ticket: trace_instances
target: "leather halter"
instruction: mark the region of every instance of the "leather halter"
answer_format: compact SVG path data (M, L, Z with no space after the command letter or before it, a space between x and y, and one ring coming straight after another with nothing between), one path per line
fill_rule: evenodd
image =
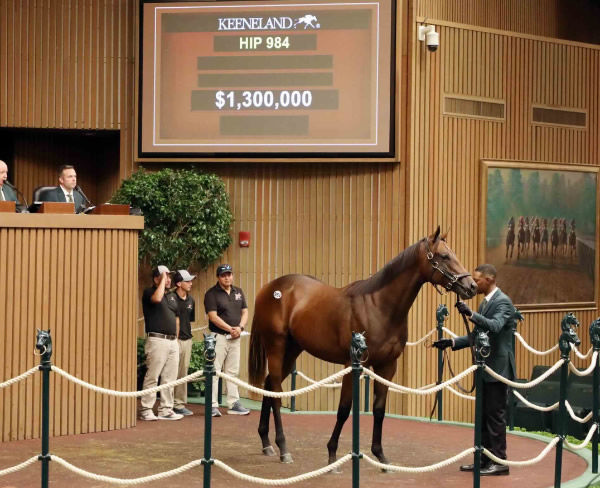
M447 269L441 268L439 262L434 260L435 254L430 250L428 237L425 238L427 255L426 256L432 267L432 273L430 279L432 285L440 295L444 295L445 293L439 290L438 285L433 283L432 281L435 271L438 271L443 277L447 279L447 283L443 285L446 290L451 291L455 284L461 279L468 276L472 275L468 273L455 274L451 272Z

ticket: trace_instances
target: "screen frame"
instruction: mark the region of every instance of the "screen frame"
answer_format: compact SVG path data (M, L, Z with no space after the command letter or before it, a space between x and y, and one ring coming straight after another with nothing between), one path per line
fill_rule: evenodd
M137 28L138 56L135 71L137 93L134 118L136 125L134 132L135 138L134 146L135 150L134 161L139 162L150 162L179 161L184 159L191 162L200 162L208 159L247 162L253 160L273 162L280 161L295 161L308 162L312 160L332 160L360 162L385 161L395 162L397 142L396 133L396 35L397 9L395 0L390 0L391 12L391 28L389 42L390 57L389 62L389 121L388 146L387 151L361 152L345 151L328 152L318 151L279 152L235 151L220 152L202 151L176 152L154 152L144 151L142 145L143 89L143 46L144 18L144 5L150 3L158 4L183 3L197 4L202 3L210 4L215 3L208 0L139 0L139 20ZM239 3L240 0L219 0L224 3L231 2ZM277 3L278 0L263 0L267 3Z

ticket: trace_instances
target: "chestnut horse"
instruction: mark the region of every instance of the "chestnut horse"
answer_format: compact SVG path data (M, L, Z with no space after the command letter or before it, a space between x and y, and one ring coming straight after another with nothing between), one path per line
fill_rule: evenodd
M347 366L351 363L349 352L352 332L366 333L368 355L363 365L389 381L395 375L398 358L404 349L407 339L407 318L409 310L423 285L427 282L444 287L466 300L476 295L477 286L447 244L438 227L435 233L410 246L368 279L356 281L343 288L334 288L310 276L296 274L283 276L265 285L256 297L248 363L250 383L257 386L264 384L264 390L282 392L282 382L291 371L295 360L303 350L320 359ZM287 448L280 414L281 400L264 396L258 430L265 455L276 455L268 437L270 413L272 408L276 433L275 439L282 462L292 462L292 457ZM340 432L349 415L352 403L352 379L350 374L343 377L336 425L328 443L329 463L335 462ZM387 463L381 444L382 428L388 387L376 381L374 388L372 453L383 463Z

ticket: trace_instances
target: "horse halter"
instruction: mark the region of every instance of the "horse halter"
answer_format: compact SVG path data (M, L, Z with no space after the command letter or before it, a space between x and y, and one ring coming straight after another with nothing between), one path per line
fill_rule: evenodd
M426 249L427 253L426 256L432 267L432 272L430 280L430 283L436 270L443 276L443 277L447 279L447 283L443 285L447 291L451 291L454 286L459 280L472 274L468 273L454 274L448 270L440 267L439 262L434 260L435 254L431 250L429 246L429 242L428 238L425 238L426 244ZM447 293L439 290L437 284L432 283L432 285L441 296Z

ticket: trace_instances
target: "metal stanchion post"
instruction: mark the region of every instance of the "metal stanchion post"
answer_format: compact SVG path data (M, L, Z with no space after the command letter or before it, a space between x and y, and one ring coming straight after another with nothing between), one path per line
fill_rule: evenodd
M297 375L296 362L295 360L294 362L291 374L291 389L293 392L296 388L296 379ZM296 409L296 397L292 395L290 402L290 411L295 413Z
M42 372L42 428L41 437L42 445L41 454L38 458L41 462L41 488L48 488L49 478L49 463L50 459L49 450L49 427L50 405L50 379L52 346L50 331L38 330L37 334L36 347L41 353L41 359L39 368Z
M205 334L204 337L205 351L204 349L205 361L204 373L205 377L205 416L204 449L204 457L202 461L204 468L203 488L210 488L211 478L211 467L214 462L211 451L212 437L212 401L213 379L215 372L214 367L216 338L211 334Z
M436 311L437 331L437 339L440 340L443 338L443 330L444 322L449 314L447 307L443 304L439 304ZM443 350L438 348L437 355L438 363L437 384L440 385L443 381ZM443 417L443 391L440 390L436 393L437 397L437 415L438 421L442 421Z
M475 453L474 454L474 471L473 484L474 488L480 488L480 483L481 456L483 451L482 442L482 428L483 406L483 380L485 364L485 359L490 353L490 348L489 339L486 333L482 331L478 331L475 336L475 358L477 366L475 373L476 396L475 409L474 442Z
M509 430L512 431L514 430L514 406L516 402L516 397L514 394L513 388L509 386L508 389L508 420ZM516 338L515 334L517 330L517 323L522 322L524 318L521 312L515 306L514 319L512 329L512 337L511 341L512 345L513 357L516 358Z
M359 463L361 455L360 451L359 442L360 400L360 378L362 371L361 359L366 348L366 342L363 334L357 333L353 333L350 349L350 353L352 364L352 383L353 387L352 416L352 488L359 488L360 484L360 478Z
M592 421L596 427L592 440L592 473L598 473L598 445L600 437L599 429L600 427L600 397L600 358L597 358L596 364L593 373L593 406ZM590 324L590 338L594 353L600 351L600 318L598 318Z
M562 333L559 339L559 348L561 353L561 357L564 361L560 373L560 390L557 433L559 440L556 446L555 473L554 488L560 488L561 484L562 460L562 453L565 436L567 411L565 406L569 363L569 356L571 348L571 344L579 345L580 341L576 333L571 327L580 325L573 313L567 313L561 322Z

